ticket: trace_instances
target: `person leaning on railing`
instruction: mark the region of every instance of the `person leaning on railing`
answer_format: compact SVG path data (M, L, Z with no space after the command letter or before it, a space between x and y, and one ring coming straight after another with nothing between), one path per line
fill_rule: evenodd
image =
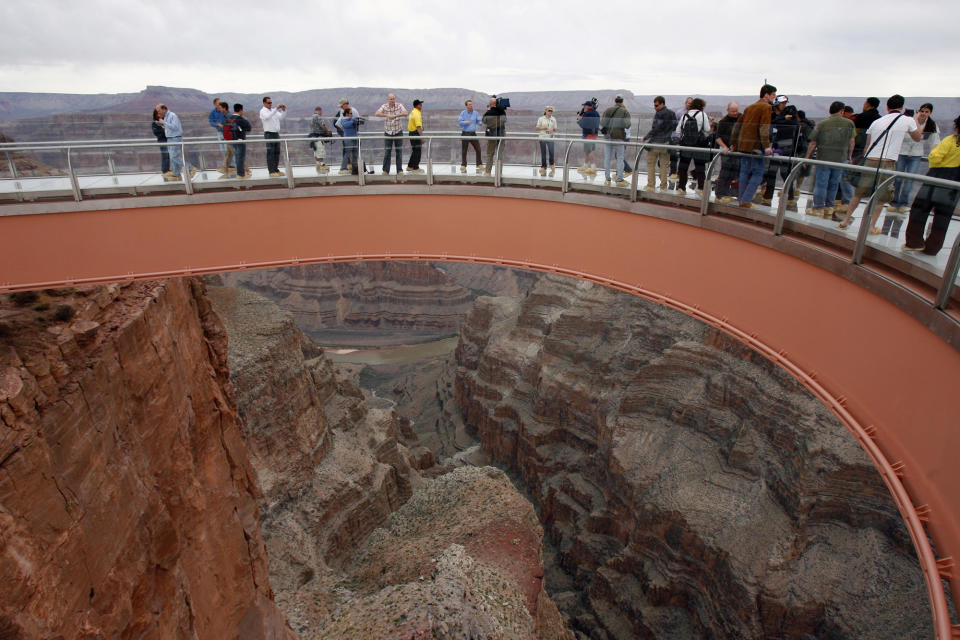
M928 255L936 255L942 247L948 226L960 196L960 186L955 189L924 184L920 189L912 204L906 231L906 242L901 249L908 251L920 251ZM960 115L953 121L954 134L943 139L940 144L930 152L928 176L949 180L960 181ZM923 235L928 215L932 209L934 216L929 235L924 240Z
M359 146L357 123L358 118L354 116L352 109L347 105L342 110L342 115L338 120L339 125L342 129L344 138L343 143L343 153L339 175L352 173L356 174L361 170L358 165L358 144Z

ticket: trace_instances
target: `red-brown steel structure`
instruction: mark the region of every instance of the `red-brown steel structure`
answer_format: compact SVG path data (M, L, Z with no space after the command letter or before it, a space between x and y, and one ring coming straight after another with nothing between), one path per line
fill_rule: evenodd
M85 202L87 211L0 216L0 291L204 273L316 262L366 260L445 260L485 262L555 272L598 282L669 305L724 330L786 368L836 413L872 458L902 512L926 574L937 638L960 637L960 628L951 624L940 579L948 580L959 605L960 585L954 579L954 560L960 546L960 353L908 312L852 281L810 262L746 239L683 222L684 214L649 203L650 216L612 208L540 200L537 196L499 197L454 194L384 193L371 195L329 195L190 204L180 200ZM938 554L935 558L927 535L934 541Z

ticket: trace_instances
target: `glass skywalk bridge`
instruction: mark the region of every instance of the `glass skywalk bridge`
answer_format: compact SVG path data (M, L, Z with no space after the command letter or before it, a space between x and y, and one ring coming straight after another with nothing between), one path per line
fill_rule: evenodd
M634 173L625 187L604 185L603 174L581 175L582 139L558 139L555 174L540 176L536 138L512 135L500 140L490 176L469 163L466 174L459 171L459 136L425 136L422 174L378 175L384 151L378 136L361 137L361 158L375 174L317 174L305 137L282 139L283 176L271 177L258 165L249 179L219 178L217 141L188 141L184 146L202 171L172 183L142 165L132 149L147 150L149 163L159 164L156 142L3 146L13 165L0 184L0 292L87 282L107 282L318 262L384 259L477 261L572 275L643 296L707 322L757 350L803 383L845 423L875 463L902 513L925 574L937 637L944 640L960 632L947 607L944 580L958 593L953 556L960 548L960 467L954 462L960 443L956 405L960 381L960 311L956 286L959 243L955 229L949 239L950 255L933 259L899 252L899 238L868 236L866 227L855 224L847 232L805 213L803 196L797 213L775 198L773 206L744 209L716 203L708 193L718 163L711 163L703 195L643 191L645 176ZM327 161L339 159L339 140L328 140ZM644 146L631 143L628 158L635 167ZM949 185L920 176L908 176L915 181ZM259 154L263 140L248 142Z

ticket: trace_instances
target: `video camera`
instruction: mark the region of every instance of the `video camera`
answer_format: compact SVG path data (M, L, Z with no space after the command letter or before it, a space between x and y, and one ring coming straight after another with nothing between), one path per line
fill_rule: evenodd
M595 97L593 97L588 101L592 104L594 111L598 111L599 100ZM578 112L578 116L583 116L584 112L584 108L582 105Z
M505 109L510 108L510 98L501 97L494 95L496 108Z

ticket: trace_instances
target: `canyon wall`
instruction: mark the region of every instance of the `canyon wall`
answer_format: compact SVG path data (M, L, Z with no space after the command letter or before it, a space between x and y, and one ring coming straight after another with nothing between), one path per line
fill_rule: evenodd
M424 337L456 333L461 319L472 304L474 295L447 275L430 264L421 262L357 262L307 265L278 269L228 273L219 277L224 284L256 291L293 315L298 326L312 336L319 331L339 328L369 334L397 331L404 333L404 339L412 339L419 333Z
M880 477L854 439L830 412L793 379L754 352L681 313L594 284L551 276L542 278L524 299L480 298L464 322L457 352L456 398L467 426L475 429L485 452L520 475L535 501L564 573L552 579L554 600L571 619L579 638L792 638L931 637L930 616L922 576L903 523Z
M0 304L0 634L8 638L293 638L273 600L257 511L258 490L242 437L228 376L226 336L197 279L168 280L11 296Z
M569 639L562 617L543 589L542 531L531 505L497 469L461 469L449 474L433 466L433 457L395 413L358 388L349 375L334 367L296 326L291 315L254 292L227 287L210 287L209 295L229 334L229 361L252 463L260 482L262 525L277 602L300 637L382 639L487 637Z

